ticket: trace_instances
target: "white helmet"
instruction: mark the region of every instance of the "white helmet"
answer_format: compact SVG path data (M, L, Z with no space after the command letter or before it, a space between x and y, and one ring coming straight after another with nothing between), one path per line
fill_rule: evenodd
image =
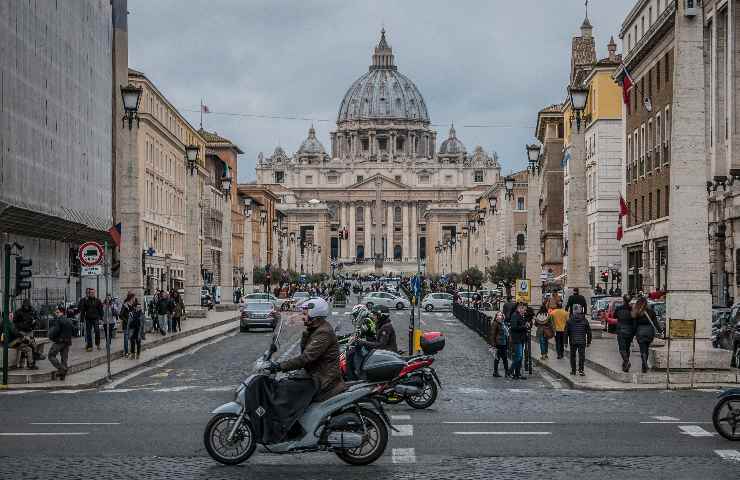
M324 299L319 297L315 297L305 301L301 306L302 311L308 310L308 318L312 319L319 317L328 317L330 313L330 306Z
M362 313L367 314L369 311L366 306L367 305L361 304L357 304L352 308L351 312L352 318L357 319Z

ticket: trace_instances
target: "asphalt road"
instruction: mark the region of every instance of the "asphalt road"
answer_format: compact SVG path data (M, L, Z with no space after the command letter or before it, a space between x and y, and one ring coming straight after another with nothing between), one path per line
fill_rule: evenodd
M384 456L373 466L348 468L331 453L278 456L260 450L241 467L220 467L204 451L201 434L212 409L232 399L234 386L250 372L255 361L269 344L270 332L235 334L201 346L98 390L12 393L0 393L0 478L160 478L227 478L325 478L462 478L620 478L723 479L740 478L740 446L714 435L710 415L717 392L589 392L564 389L549 376L537 373L523 381L492 378L490 357L483 341L447 313L422 314L425 330L441 330L447 335L447 346L434 363L444 387L435 406L423 412L404 405L387 407L399 432L393 435ZM302 326L297 314L290 314L277 356L295 353ZM405 345L409 312L393 312L400 345ZM332 321L345 331L351 323L343 310L337 310Z

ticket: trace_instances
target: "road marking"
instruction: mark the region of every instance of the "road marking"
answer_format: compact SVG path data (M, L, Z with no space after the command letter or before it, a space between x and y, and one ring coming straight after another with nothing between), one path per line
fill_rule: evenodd
M237 388L234 386L223 386L221 387L212 387L204 389L204 391L209 392L222 392L233 391Z
M488 393L485 389L477 388L461 387L457 389L457 392L464 395L465 394L484 394Z
M689 435L693 437L710 437L716 435L716 434L705 430L697 425L680 425L679 428L683 434Z
M333 311L332 313L333 315L337 315L340 313L337 311Z
M656 425L664 424L668 425L685 424L689 423L694 424L710 424L713 422L700 422L680 421L641 421L640 424L658 424Z
M391 419L394 420L410 420L412 416L408 415L391 415Z
M554 389L563 389L563 384L547 373L543 371L538 372L543 379L547 383Z
M392 436L397 436L402 437L409 436L413 436L413 425L394 425L397 431L392 431Z
M456 435L464 435L468 436L483 435L551 435L551 432L547 431L522 432L518 432L508 431L506 432L502 431L491 431L487 432L452 432Z
M178 392L196 388L200 388L197 386L175 386L177 387L162 388L153 390L153 392Z
M392 448L392 462L395 464L405 464L416 463L415 450L414 448Z
M654 416L650 418L654 418L656 420L665 422L670 421L677 421L680 419L675 417L669 416Z
M2 392L2 395L19 395L23 394L30 393L38 392L40 390L7 390Z
M444 421L443 424L472 424L470 425L479 424L556 424L552 421Z
M58 390L48 392L51 394L73 394L81 392L92 391L92 389L78 389L76 390Z
M123 388L125 389L115 389L109 390L107 389L99 390L99 393L126 393L134 391L148 390L147 389L133 388L127 388L129 389Z
M73 436L88 435L90 432L0 432L0 436Z
M728 460L740 462L740 452L737 450L715 450L715 453L723 459Z
M531 393L532 391L532 389L525 389L527 388L521 389L513 388L509 388L508 391L512 393Z
M120 422L32 422L31 425L69 425L67 426L76 425L120 425Z

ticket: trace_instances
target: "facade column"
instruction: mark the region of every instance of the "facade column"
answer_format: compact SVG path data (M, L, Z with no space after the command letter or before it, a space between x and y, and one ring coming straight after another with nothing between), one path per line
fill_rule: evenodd
M253 255L253 237L252 216L248 217L244 217L243 236L243 259L242 266L247 277L244 287L245 287L245 292L252 292L254 288L253 279L254 260Z
M574 119L571 135L571 142L569 147L571 160L567 164L568 178L568 206L566 212L568 227L567 271L566 284L568 295L572 294L574 288L579 288L580 294L586 298L588 304L592 295L588 272L588 253L586 195L585 157L585 122L583 122L579 131Z
M391 202L387 202L387 208L386 239L386 259L391 260L393 259L393 250L394 216L393 214L394 206Z
M221 282L221 299L222 303L226 303L233 299L233 287L232 233L232 220L231 195L224 195L223 223L221 231L222 233L222 250L220 258Z
M539 191L540 173L528 172L527 210L526 257L526 276L531 282L531 295L532 305L541 305L542 301L542 282L540 278L542 271L542 264L540 258L540 232L541 230L539 208Z
M372 202L368 201L363 203L364 207L364 259L373 258L372 241L372 234L373 230L372 221L372 209L373 207Z
M349 219L348 223L349 233L349 237L346 241L348 250L347 258L355 258L356 254L356 240L357 236L356 213L356 207L354 203L350 203L347 207L349 211Z
M409 207L410 209L410 242L409 261L416 261L418 254L418 248L419 240L417 232L418 228L418 221L417 217L418 207L418 202L411 202Z
M141 218L142 202L139 188L142 168L140 164L138 148L138 123L134 123L131 130L126 131L125 126L122 135L127 141L124 155L116 162L119 193L117 209L118 219L122 224L122 242L120 248L120 262L119 297L124 299L128 292L134 293L138 299L142 299L144 291L142 253L146 239L142 238ZM200 305L200 294L199 287L197 292L198 300L195 304ZM191 251L186 244L186 259ZM194 216L199 210L196 206L192 211ZM192 210L188 209L188 221ZM187 200L190 207L190 195ZM186 288L186 294L190 290Z
M259 235L260 241L259 240L260 251L258 268L264 268L270 261L267 256L267 245L268 239L267 230L269 227L266 219L264 224L261 219L259 225L260 231Z
M200 290L203 283L201 270L202 266L201 251L201 226L202 206L200 200L200 173L196 170L195 174L186 173L186 216L187 226L184 249L185 257L185 295L184 302L188 308L201 308ZM123 246L127 245L124 236ZM127 229L123 228L124 235ZM249 273L251 278L251 270Z
M402 260L408 260L410 257L410 248L409 244L410 242L409 219L409 203L404 201L402 208Z
M341 233L341 229L348 226L348 217L347 206L345 203L341 203L339 207L339 227ZM338 259L339 257L340 261L349 257L347 246L347 240L340 238L338 242L339 248Z

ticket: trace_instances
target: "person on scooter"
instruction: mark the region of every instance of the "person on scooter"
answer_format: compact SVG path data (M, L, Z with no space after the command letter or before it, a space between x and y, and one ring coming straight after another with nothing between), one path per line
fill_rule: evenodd
M381 305L374 305L372 311L378 327L375 341L364 339L359 340L360 344L370 349L378 349L391 351L397 353L398 350L395 331L391 321L388 307Z
M317 393L314 399L317 402L322 402L346 390L339 367L339 345L333 328L327 320L330 310L328 303L320 298L314 298L302 304L303 320L306 330L302 335L301 346L301 354L284 362L271 362L268 368L271 372L281 371L286 372L304 369L312 379L317 388Z

